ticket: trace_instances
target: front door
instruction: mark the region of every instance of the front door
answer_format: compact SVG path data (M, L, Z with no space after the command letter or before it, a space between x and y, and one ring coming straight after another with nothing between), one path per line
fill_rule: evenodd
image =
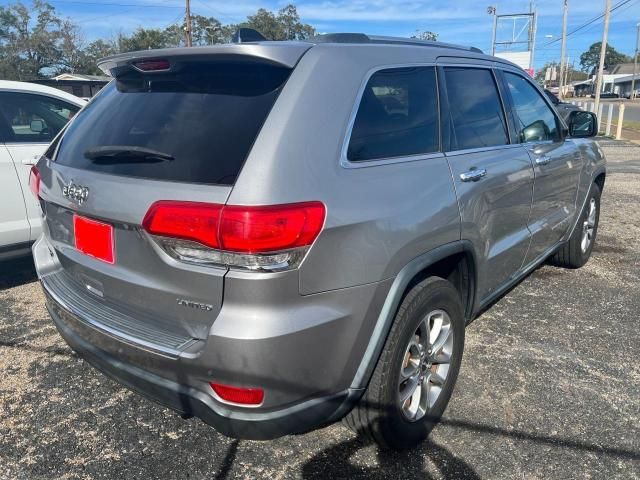
M443 67L444 81L440 85L444 91L443 126L443 136L447 141L447 157L452 173L461 215L461 239L472 241L476 248L477 286L478 299L482 302L490 297L510 280L521 269L530 241L530 235L527 224L533 193L533 171L530 158L525 149L519 144L510 144L504 109L499 95L495 76L491 68L457 67Z
M510 94L513 110L520 140L529 153L533 163L535 176L533 202L528 223L532 236L531 245L525 261L526 265L538 259L560 240L571 226L571 220L575 218L577 190L579 177L582 167L582 159L572 140L564 140L560 121L542 93L523 76L513 72L504 72L505 83Z

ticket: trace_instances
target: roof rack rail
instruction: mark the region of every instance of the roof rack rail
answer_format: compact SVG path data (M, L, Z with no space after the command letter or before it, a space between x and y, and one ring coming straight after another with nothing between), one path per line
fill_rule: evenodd
M333 33L317 35L307 40L313 43L364 43L387 44L397 44L418 46L441 47L460 50L469 51L482 54L484 53L481 49L474 47L467 47L443 42L400 37L367 35L362 33Z

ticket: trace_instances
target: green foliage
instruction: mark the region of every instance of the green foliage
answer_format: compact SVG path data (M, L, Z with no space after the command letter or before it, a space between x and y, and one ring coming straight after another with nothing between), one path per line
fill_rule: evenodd
M0 7L0 78L21 79L42 77L47 69L57 70L62 59L64 22L55 15L54 8L43 0L34 0L30 8L21 3L13 4L6 7Z
M184 22L161 29L140 27L129 35L121 33L112 39L98 39L87 44L79 27L71 19L59 17L53 6L45 0L32 0L29 5L18 0L7 6L0 6L0 78L7 79L27 80L56 75L65 72L97 75L101 73L96 64L99 59L122 52L182 46L186 43ZM316 34L315 27L301 22L295 5L289 4L276 12L260 9L244 22L237 25L224 25L215 18L198 15L192 15L192 33L193 45L205 45L229 42L238 27L254 28L270 40L303 40ZM437 33L417 31L413 38L437 40Z
M277 11L277 14L261 8L253 15L248 17L246 22L241 23L237 27L253 28L258 31L269 40L303 40L316 34L315 28L310 25L301 23L299 15L295 6L290 4Z
M437 41L438 39L438 34L431 31L424 31L416 30L415 34L411 36L411 38L416 39L422 40Z
M590 46L588 50L582 53L580 57L580 64L583 72L589 72L598 67L600 58L600 54L602 46L602 42L596 42ZM608 44L607 44L604 63L606 68L617 64L632 62L632 58L622 53L618 52L615 48Z
M560 66L558 62L547 62L544 66L537 70L535 74L535 79L538 83L543 84L545 77L545 73L547 68L556 67L558 77L560 73ZM571 65L567 65L568 70L567 77L566 76L568 82L579 81L585 80L590 76L586 73L576 69ZM559 82L558 78L555 83Z

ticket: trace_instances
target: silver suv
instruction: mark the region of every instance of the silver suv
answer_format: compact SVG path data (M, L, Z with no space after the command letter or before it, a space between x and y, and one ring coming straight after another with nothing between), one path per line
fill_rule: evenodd
M41 201L45 230L32 250L51 316L61 335L81 357L120 383L185 415L197 416L228 436L261 440L308 430L342 419L351 428L390 448L407 448L423 440L441 416L451 396L462 359L465 325L545 260L573 269L588 261L595 239L606 164L601 149L590 138L598 131L594 114L575 111L565 125L541 89L517 66L472 49L447 44L336 33L306 42L267 42L138 52L107 58L100 66L115 78L76 117L32 170L31 185Z

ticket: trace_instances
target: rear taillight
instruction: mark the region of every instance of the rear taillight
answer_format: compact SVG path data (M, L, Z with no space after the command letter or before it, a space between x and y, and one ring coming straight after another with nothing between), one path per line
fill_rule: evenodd
M264 390L259 388L249 388L232 386L211 382L210 385L218 397L223 401L244 406L257 406L261 405L264 399Z
M319 202L310 202L271 206L229 206L192 202L162 201L154 203L144 217L143 226L171 256L180 260L203 264L214 264L256 270L283 270L297 267L323 227L325 216L325 206Z
M40 189L41 177L38 169L36 166L32 166L30 171L29 180L29 186L31 191L38 200L40 196Z

